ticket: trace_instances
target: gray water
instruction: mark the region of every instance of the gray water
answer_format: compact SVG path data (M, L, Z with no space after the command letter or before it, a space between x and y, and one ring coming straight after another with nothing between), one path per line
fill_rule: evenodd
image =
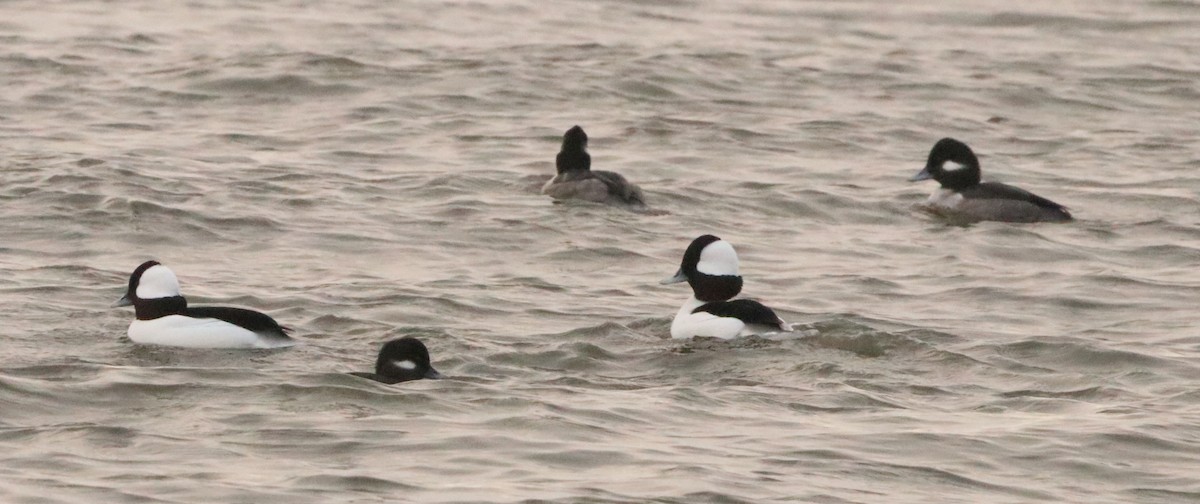
M1196 502L1200 495L1200 111L1200 4L1192 1L930 2L851 1L325 2L0 1L0 503L696 502ZM134 346L124 335L133 313L110 308L136 265L154 257L174 269L190 302L259 308L294 329L301 346L281 351L202 351ZM799 329L791 338L671 341L669 321L689 291L656 283L674 272L690 239L714 233L738 247L748 295L770 304ZM935 184L909 184L936 139L964 139L981 155L985 178L1013 183L1071 207L1079 220L1064 225L948 225L912 209ZM588 204L554 204L537 190L550 174L563 131L576 123L590 132L594 168L618 171L644 188L654 213ZM369 370L380 343L406 334L424 339L445 379L386 386L344 374Z

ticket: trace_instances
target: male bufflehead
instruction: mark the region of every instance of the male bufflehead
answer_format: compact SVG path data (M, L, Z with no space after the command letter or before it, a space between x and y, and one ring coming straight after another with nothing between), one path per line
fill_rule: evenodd
M388 384L393 384L408 381L423 379L439 379L443 376L432 367L428 350L420 340L412 337L405 337L387 342L381 349L377 359L374 373L354 372L349 374Z
M638 206L645 206L645 202L641 189L613 171L590 170L591 160L586 148L588 137L582 128L577 125L567 131L564 135L561 149L556 158L557 175L543 186L542 193L557 200L578 199L600 203L621 203Z
M268 315L247 309L224 307L189 307L185 298L181 296L178 279L171 270L155 261L146 261L131 274L126 294L112 306L134 306L136 318L129 327L128 336L134 343L193 348L276 348L292 346L296 342L285 333L290 330L281 326Z
M974 221L986 220L1024 223L1046 221L1067 221L1073 218L1064 206L1019 188L996 182L981 182L981 173L978 159L966 144L951 138L944 138L935 144L929 155L926 166L909 181L934 179L942 186L932 194L924 205L927 210L948 216Z
M738 273L738 260L735 250L729 243L711 235L705 235L694 239L685 252L680 269L674 276L663 280L662 285L687 281L693 289L693 296L684 303L672 322L671 331L672 338L690 338L694 336L704 336L730 339L734 337L767 332L792 331L791 326L778 317L773 310L756 301L746 299L730 300L740 292L743 282Z

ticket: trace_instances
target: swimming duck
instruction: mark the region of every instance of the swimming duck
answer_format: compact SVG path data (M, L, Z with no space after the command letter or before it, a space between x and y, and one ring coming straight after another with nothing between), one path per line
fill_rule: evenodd
M130 277L126 294L112 306L116 307L133 305L136 319L128 327L128 336L134 343L192 348L276 348L292 346L296 343L287 333L290 329L280 326L271 316L252 310L228 307L191 307L181 294L178 279L170 269L156 261L147 261L139 266Z
M981 182L981 171L977 157L966 144L951 138L944 138L936 143L930 152L925 168L908 180L915 181L934 179L942 186L933 193L923 205L929 211L948 217L962 219L973 222L987 220L1019 223L1068 221L1073 219L1066 207L1022 189L997 182Z
M587 135L581 127L576 125L564 134L561 150L556 157L557 174L543 186L542 193L550 196L556 200L579 199L599 203L618 203L645 207L645 201L641 189L629 182L621 175L612 171L591 170L591 160L586 148L588 139Z
M713 235L704 235L693 240L683 255L681 267L675 275L663 280L662 285L687 281L693 289L693 294L682 306L675 316L671 326L672 338L690 338L696 336L704 336L730 339L735 337L769 332L792 332L791 326L778 317L772 309L754 300L733 298L739 294L743 283L742 277L738 275L738 260L736 252L731 244Z
M439 379L443 376L432 367L429 353L426 347L420 340L413 337L404 337L387 342L381 349L378 355L374 373L354 372L350 374L388 384L393 384L408 381L423 379Z

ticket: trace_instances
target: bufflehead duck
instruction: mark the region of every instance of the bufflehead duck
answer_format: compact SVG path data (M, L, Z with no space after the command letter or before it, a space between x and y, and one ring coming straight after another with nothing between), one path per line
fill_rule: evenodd
M936 143L930 152L926 166L909 181L934 179L942 186L932 194L924 205L927 210L950 217L964 218L970 221L986 220L1024 223L1046 221L1067 221L1073 218L1064 206L1019 188L996 182L981 182L981 171L977 157L966 144L951 138L944 138Z
M292 346L296 342L285 333L290 330L281 326L268 315L247 309L224 307L189 307L185 298L181 296L178 279L171 270L155 261L146 261L131 274L126 294L112 306L134 306L136 318L129 327L128 336L134 343L193 348L276 348Z
M420 340L412 337L405 337L387 342L381 349L377 359L374 373L354 372L349 374L388 384L393 384L408 381L423 379L439 379L443 376L432 367L428 350Z
M674 276L663 280L662 285L687 281L693 289L693 296L685 302L675 316L671 326L672 338L690 338L694 336L704 336L728 339L751 334L792 330L791 326L778 317L773 310L756 301L745 299L730 300L740 292L743 282L738 273L738 260L735 250L729 243L711 235L704 235L693 240L684 254L680 269Z
M621 203L638 206L645 206L645 201L641 190L618 173L590 169L591 159L586 149L588 138L582 127L575 125L564 134L561 149L556 158L557 175L543 186L542 193L557 200L578 199L600 203Z

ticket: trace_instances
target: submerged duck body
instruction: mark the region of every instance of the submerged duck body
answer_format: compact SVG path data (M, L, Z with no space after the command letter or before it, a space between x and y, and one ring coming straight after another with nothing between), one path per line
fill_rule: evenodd
M543 186L542 193L558 200L578 199L599 203L615 203L639 206L645 206L645 201L641 189L629 182L621 175L612 171L591 170L591 160L587 150L587 135L581 127L574 126L564 134L562 147L556 158L557 175Z
M672 321L671 334L673 338L682 339L700 336L728 339L754 334L774 332L789 332L793 329L770 308L756 301L748 299L732 299L741 292L743 281L738 272L738 261L735 249L727 242L712 235L704 235L693 240L684 254L680 269L675 275L660 282L664 284L688 282L694 293L681 307Z
M268 315L252 310L228 307L190 307L181 294L177 277L170 269L155 261L147 261L138 267L131 276L126 294L114 306L134 306L136 319L129 326L128 335L134 343L190 348L278 348L291 346L296 343L287 333L288 329L280 325Z
M429 352L425 345L418 339L410 336L390 341L383 346L378 355L374 373L354 372L349 374L388 384L393 384L408 381L424 379L439 379L443 376L432 367Z
M966 144L951 138L945 138L934 144L924 169L908 180L915 181L934 179L942 186L933 193L923 205L925 209L943 216L971 221L996 221L1020 223L1069 221L1073 218L1065 206L1016 187L996 182L981 182L981 171L977 157Z

